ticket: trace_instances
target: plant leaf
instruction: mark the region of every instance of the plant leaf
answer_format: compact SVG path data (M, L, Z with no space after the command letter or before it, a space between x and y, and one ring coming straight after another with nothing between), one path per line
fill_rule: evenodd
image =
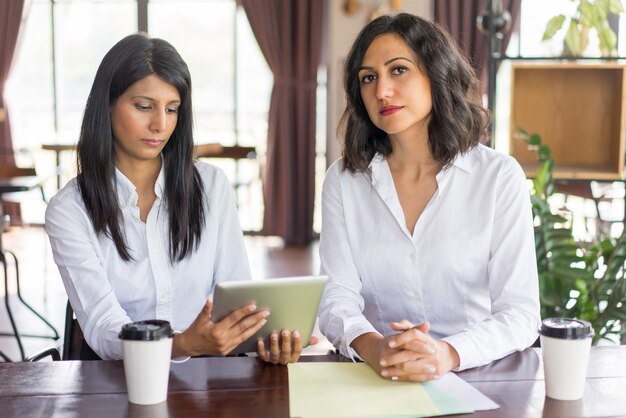
M562 27L566 19L565 15L561 14L551 18L548 22L541 41L545 41L551 39Z
M535 133L531 135L527 142L528 142L529 145L534 146L539 146L541 143L541 139L539 135Z
M541 145L538 150L538 158L541 160L545 160L551 158L551 154L550 149L549 147L545 145Z
M579 56L582 54L580 38L580 30L578 27L578 20L572 19L568 28L565 38L565 42L571 52L573 56Z
M609 5L609 9L608 7L610 13L619 14L624 12L624 8L622 3L621 0L608 0Z
M612 56L616 52L617 38L613 31L608 25L604 25L599 29L595 29L597 30L600 48L604 56Z
M593 4L587 2L589 1L581 0L579 6L582 23L588 27L595 26L599 16L597 9L602 9L603 5L597 1Z

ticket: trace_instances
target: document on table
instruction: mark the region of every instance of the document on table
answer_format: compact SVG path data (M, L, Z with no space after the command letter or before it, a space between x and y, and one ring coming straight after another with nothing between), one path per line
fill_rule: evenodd
M423 417L474 412L476 410L495 409L499 406L452 373L445 374L441 379L425 383L409 382L393 382L382 378L376 374L370 366L364 363L311 362L288 364L290 408L290 416L306 418L345 417Z

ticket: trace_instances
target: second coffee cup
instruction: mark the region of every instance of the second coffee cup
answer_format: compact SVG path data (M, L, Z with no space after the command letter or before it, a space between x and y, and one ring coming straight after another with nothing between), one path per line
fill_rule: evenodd
M543 360L546 389L546 395L551 398L559 400L575 400L583 397L588 362L591 344L594 331L589 322L568 318L548 318L543 321L539 331Z

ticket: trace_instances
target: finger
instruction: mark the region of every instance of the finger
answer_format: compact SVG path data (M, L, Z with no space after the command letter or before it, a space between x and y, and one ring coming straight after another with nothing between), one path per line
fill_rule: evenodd
M425 334L426 334L429 332L430 328L430 323L427 321L424 322L416 327L419 330Z
M402 347L407 344L412 343L422 343L426 345L432 345L432 338L426 334L415 328L412 328L408 330L401 333L390 338L388 342L388 346L392 348L398 348Z
M231 328L230 332L224 333L220 338L223 353L227 354L240 344L245 341L253 335L267 323L267 320L263 318L255 323L251 326L245 329L240 332L233 332L239 330L235 328Z
M421 361L411 361L402 363L402 367L388 367L381 369L381 375L386 378L391 380L422 381L431 380L438 376L436 367L432 364Z
M279 362L280 356L280 345L278 335L276 332L272 332L270 336L270 353L269 360L270 362L275 364Z
M269 357L270 355L268 350L266 350L265 345L263 338L259 337L259 338L257 342L257 351L258 355L263 361L267 362L269 361Z
M433 374L414 374L416 375L412 375L394 376L390 377L387 379L394 381L401 381L420 382L424 382L436 379L440 376Z
M411 323L410 321L403 319L403 320L396 322L394 322L390 324L391 328L397 331L405 331L415 327L415 324Z
M403 363L410 361L415 361L420 359L424 357L424 356L410 350L402 350L398 351L392 352L390 354L381 356L379 363L380 366L384 368L386 367L399 366Z
M414 328L419 330L425 334L429 332L430 328L430 323L427 321L423 322L422 324L416 325L407 320L400 320L402 321L392 323L390 324L391 328L397 331L405 331Z
M236 323L232 325L229 331L231 333L242 333L253 327L257 326L260 321L265 319L270 315L269 311L264 310L246 316Z
M207 299L201 310L198 315L194 321L195 324L200 326L204 325L211 320L212 306L212 301L211 299Z
M229 328L233 327L237 323L247 316L255 312L257 308L256 304L252 303L240 308L232 312L221 320L220 323Z
M286 364L290 361L292 354L292 348L291 335L288 330L282 330L280 336L281 334L280 343L280 347L279 364Z
M301 334L297 331L292 332L292 353L290 361L293 362L297 361L301 354L303 346Z
M315 336L311 336L310 340L309 341L309 345L314 345L318 343L319 343L319 338Z

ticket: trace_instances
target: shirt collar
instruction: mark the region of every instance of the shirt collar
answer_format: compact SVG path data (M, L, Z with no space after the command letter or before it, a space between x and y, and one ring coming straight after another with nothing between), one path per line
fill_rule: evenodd
M443 175L447 172L453 167L457 167L463 170L469 174L471 174L473 170L473 165L471 160L468 155L469 151L462 154L458 154L453 161L450 167L446 169L441 171L437 176ZM377 178L380 178L381 171L387 163L386 162L386 157L379 153L376 153L372 159L369 165L372 174L371 179L371 184L376 184Z
M115 166L115 179L116 191L119 204L123 207L128 206L136 206L137 204L138 198L135 185ZM156 181L154 190L158 199L162 199L165 184L164 163L162 160L161 168Z
M471 174L473 170L473 165L471 160L468 155L470 151L468 149L468 151L462 154L458 154L455 158L452 163L452 165L461 169L465 171L469 174Z

